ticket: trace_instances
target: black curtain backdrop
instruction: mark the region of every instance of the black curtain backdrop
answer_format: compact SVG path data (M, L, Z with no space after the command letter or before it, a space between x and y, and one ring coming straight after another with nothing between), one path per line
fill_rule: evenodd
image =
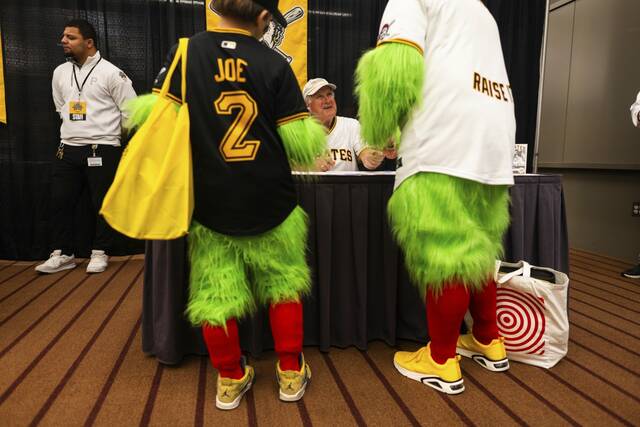
M181 2L129 0L0 0L0 26L3 36L8 125L0 127L0 259L45 259L53 248L49 247L51 226L50 198L51 188L51 167L59 140L60 120L55 110L51 94L51 78L54 68L65 60L59 43L65 22L74 17L84 18L92 22L98 33L98 46L102 55L124 71L132 80L137 93L147 93L169 49L179 37L191 35L205 28L205 14L201 2ZM75 223L75 255L87 257L90 252L94 223L89 214L90 202L86 190L76 208ZM118 235L110 254L117 255L144 252L144 243Z
M51 78L54 68L64 60L59 42L64 23L74 17L86 18L96 26L102 55L126 72L132 80L137 93L148 92L168 50L180 36L189 36L206 28L203 1L99 0L0 0L0 26L3 39L8 125L0 125L0 259L42 259L49 255L50 221L51 165L59 139L59 121L51 97ZM388 0L309 0L308 77L325 77L338 86L336 96L340 115L355 117L357 108L353 95L353 74L358 59L364 51L375 45L379 21ZM502 45L516 103L517 143L529 144L529 166L532 161L536 122L540 53L543 33L545 0L485 0L485 4L495 17L501 32ZM90 237L93 233L93 222L86 219L90 201L85 193L76 211L76 255L85 256L90 252ZM144 249L143 243L120 237L111 254L141 253Z
M546 0L482 0L497 21L500 32L505 61L515 101L515 112L517 124L516 144L528 144L527 161L527 172L532 172L537 117L538 95L540 72L540 56L542 47L545 17Z

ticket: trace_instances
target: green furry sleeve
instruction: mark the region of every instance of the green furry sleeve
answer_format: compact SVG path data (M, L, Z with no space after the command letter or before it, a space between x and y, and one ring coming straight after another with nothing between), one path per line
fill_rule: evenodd
M359 118L362 136L366 143L374 148L382 149L387 145L389 139L396 136L399 128L403 127L411 111L421 101L424 78L424 58L416 48L400 43L385 43L364 54L359 61L356 71L356 94L359 99Z
M326 130L318 121L310 117L297 120L278 126L277 130L283 142L287 156L292 167L307 169L313 166L317 157L323 154L326 149Z
M124 105L124 111L127 117L124 123L125 129L130 130L138 128L144 123L150 114L159 95L152 93L149 94L142 95L127 101Z

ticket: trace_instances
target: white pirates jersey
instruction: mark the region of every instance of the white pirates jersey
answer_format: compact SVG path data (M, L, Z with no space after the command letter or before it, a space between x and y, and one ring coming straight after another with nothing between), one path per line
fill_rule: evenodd
M398 42L413 46L424 54L425 78L421 106L414 110L402 132L395 186L399 186L403 180L419 172L436 172L493 185L513 185L512 164L516 128L513 97L506 70L497 25L491 14L480 0L389 0L382 19L378 43Z
M327 138L327 145L330 156L334 161L335 165L330 171L334 172L347 171L358 171L357 161L357 157L365 147L360 136L360 125L358 121L351 118L336 116L333 125L329 130Z

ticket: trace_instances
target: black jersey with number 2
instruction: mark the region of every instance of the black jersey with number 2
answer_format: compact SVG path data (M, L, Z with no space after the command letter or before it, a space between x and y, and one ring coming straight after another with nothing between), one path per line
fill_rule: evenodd
M286 218L296 205L296 193L283 143L277 132L277 126L305 117L308 113L295 76L289 65L281 55L265 46L245 31L233 29L202 32L190 38L187 57L186 101L189 105L195 201L194 220L221 234L240 236L261 234L277 226ZM172 76L169 96L177 102L181 100L181 74L179 65ZM154 84L154 92L161 87L168 67L176 51L174 47Z

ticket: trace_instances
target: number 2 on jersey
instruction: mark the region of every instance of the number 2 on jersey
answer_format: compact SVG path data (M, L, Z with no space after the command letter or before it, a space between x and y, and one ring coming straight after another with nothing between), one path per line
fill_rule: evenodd
M230 91L222 92L218 98L214 103L216 113L220 115L232 115L236 109L237 115L221 141L219 148L221 154L226 162L251 161L255 159L260 144L260 140L244 140L258 113L258 108L256 103L250 95L245 91Z

